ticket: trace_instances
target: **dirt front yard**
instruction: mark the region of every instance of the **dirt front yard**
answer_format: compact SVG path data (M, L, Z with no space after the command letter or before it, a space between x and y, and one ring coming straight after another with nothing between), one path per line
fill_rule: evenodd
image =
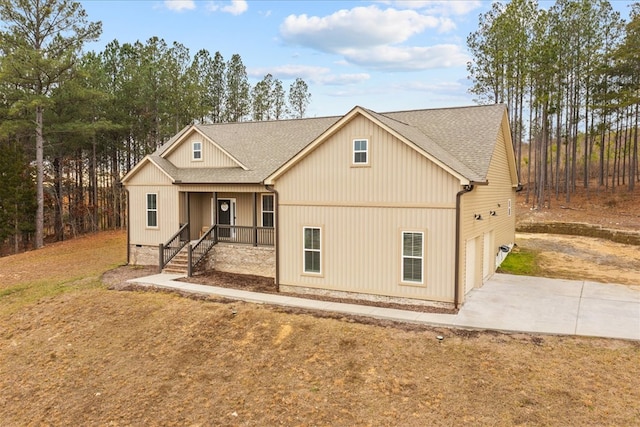
M615 243L606 239L579 236L542 233L517 233L516 244L525 249L536 252L542 276L623 284L640 287L640 246ZM593 190L588 197L584 189L579 188L569 203L562 199L551 201L551 208L534 209L526 203L526 193L518 194L517 218L518 224L537 223L570 223L587 224L597 227L634 233L640 233L640 188L633 193L622 190L617 193L597 196Z
M274 307L158 291L117 291L108 289L131 277L155 273L155 269L115 268L125 262L126 236L123 232L97 234L0 260L0 419L2 426L137 426L141 425L184 426L455 426L640 425L640 343L632 341L471 331L367 321L340 316L322 316L308 312L295 313ZM561 236L518 236L518 243L539 250L541 256L557 262L554 271L592 256L588 264L565 272L578 278L608 270L606 280L621 282L637 271L637 247L625 248L616 244L606 256L608 242Z
M377 322L368 323L341 316L321 317L311 313L295 313L269 306L150 291L110 291L106 287L69 282L66 289L0 314L0 418L3 426L50 425L161 426L441 426L464 425L494 426L599 425L640 425L640 344L631 341L482 332ZM144 270L121 269L119 274L140 275ZM18 292L7 295L14 303Z
M541 270L541 276L577 280L587 280L605 283L615 283L628 285L640 289L640 246L615 243L604 239L574 236L543 234L517 233L515 242L518 246L537 253L537 261Z

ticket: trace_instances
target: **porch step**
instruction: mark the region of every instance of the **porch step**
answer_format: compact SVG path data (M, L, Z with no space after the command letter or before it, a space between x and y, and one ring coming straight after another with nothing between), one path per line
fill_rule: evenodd
M163 273L182 274L188 274L188 260L187 245L162 269Z

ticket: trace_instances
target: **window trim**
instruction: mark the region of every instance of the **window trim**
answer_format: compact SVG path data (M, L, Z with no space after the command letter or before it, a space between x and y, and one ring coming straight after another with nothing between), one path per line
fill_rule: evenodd
M352 138L352 166L361 166L359 167L369 166L370 149L370 142L369 138ZM360 141L366 141L366 149L362 150L363 149L357 150L356 147L356 142ZM362 162L356 161L356 154L360 154L364 152L366 161Z
M261 197L261 227L275 228L275 195L270 193L271 194L262 194ZM272 209L274 210L265 210L265 207L264 202L266 197L271 197L272 199ZM267 214L271 214L272 216L272 224L274 225L269 226L265 226L264 222L264 217L265 213Z
M145 210L146 215L145 216L145 222L146 228L159 229L158 206L158 193L146 193L145 198L146 209ZM155 215L155 225L149 225L149 213L154 211ZM155 209L151 209L149 206L149 196L152 195L155 197Z
M192 161L203 161L203 143L200 141L193 141L192 143L191 158ZM200 146L199 150L196 150L196 144L199 144ZM199 153L200 158L196 158L196 153Z
M402 284L413 285L425 285L425 238L426 234L425 231L417 230L402 230L400 234L400 281ZM411 255L405 255L404 250L404 242L405 234L420 234L422 238L421 253L419 257ZM420 281L414 280L409 280L405 279L404 262L405 258L408 259L421 259L421 264Z
M323 243L322 242L322 227L318 226L303 226L302 241L302 270L304 275L322 276L323 272L322 265L323 261L322 250ZM317 249L311 248L307 249L305 244L306 230L319 230L319 248ZM319 254L319 267L318 271L313 271L307 270L306 257L307 251L313 252Z

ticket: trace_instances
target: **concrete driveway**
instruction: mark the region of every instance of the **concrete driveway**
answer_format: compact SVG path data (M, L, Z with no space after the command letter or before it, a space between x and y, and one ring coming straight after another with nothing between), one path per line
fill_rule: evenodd
M128 281L134 283L169 288L192 293L211 295L243 301L342 313L388 320L438 326L549 334L577 335L640 340L640 286L629 286L581 281L563 280L501 274L496 274L480 288L472 290L467 296L466 302L457 314L424 313L407 310L324 301L278 294L268 294L182 282L177 280L182 276L173 274L158 274Z
M469 292L465 303L455 318L456 326L540 333L608 337L640 340L640 276L638 286L631 286L583 281L564 280L502 274L495 273L482 287Z

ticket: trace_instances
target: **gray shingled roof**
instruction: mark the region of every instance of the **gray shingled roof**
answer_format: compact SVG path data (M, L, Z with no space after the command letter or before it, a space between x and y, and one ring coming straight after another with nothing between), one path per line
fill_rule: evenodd
M471 181L482 181L486 180L491 159L495 148L495 144L506 108L502 103L490 105L426 110L420 110L385 113L383 115L413 127L419 130L459 162L463 164L468 170L456 168L453 163L449 163L444 159L439 159L454 169ZM438 157L426 147L422 148ZM419 141L413 141L419 145Z
M174 167L170 170L166 160L161 164L157 162L169 175L184 183L261 183L267 177L295 155L341 118L341 116L289 120L247 122L206 125L195 125L201 132L233 156L249 170L244 170L240 168L207 168L179 169ZM173 138L154 154L161 155L166 151L175 140Z
M161 156L187 130L184 129L150 156L153 161L175 180L185 183L260 183L341 119L341 116L275 121L249 122L206 125L195 125L201 132L233 156L248 169L236 168L178 168ZM370 110L364 111L468 180L481 182L485 180L505 109L504 105L466 107L377 113Z

